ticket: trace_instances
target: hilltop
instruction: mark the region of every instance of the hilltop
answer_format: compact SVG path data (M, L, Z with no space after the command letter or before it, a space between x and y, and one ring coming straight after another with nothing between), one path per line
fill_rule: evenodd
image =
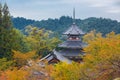
M49 18L48 20L34 21L36 20L27 19L22 17L12 18L13 25L18 29L20 30L24 30L24 28L28 25L36 26L37 27L41 28L45 28L45 29L60 33L60 34L66 30L64 29L67 29L72 23L72 18L68 16L63 16L58 19L53 19ZM101 18L91 17L89 18L81 20L83 19L76 19L76 23L83 31L88 32L92 30L97 30L95 31L103 33L103 35L108 33L112 31L114 31L116 33L120 33L120 22L116 21L118 20L113 20L105 18Z

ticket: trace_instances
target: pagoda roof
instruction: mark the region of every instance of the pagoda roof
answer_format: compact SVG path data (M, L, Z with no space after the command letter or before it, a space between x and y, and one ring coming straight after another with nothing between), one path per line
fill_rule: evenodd
M78 28L78 27L74 22L69 29L68 27L68 30L65 30L67 31L62 34L66 35L81 35L85 34L82 30Z
M75 40L69 40L67 41L66 41L58 45L58 47L69 48L76 48L74 49L79 48L77 49L85 47L87 45L81 41L77 40L79 41Z
M46 56L41 59L40 60L40 61L47 60L48 62L52 60L54 58L55 58L63 62L71 63L72 61L65 57L61 54L58 53L60 52L58 52L54 50L53 49L53 53L50 53Z
M70 63L73 61L69 59L57 51L55 50L53 51L54 53L60 61Z
M59 53L60 54L66 57L81 57L81 55L84 55L84 52L79 49L62 49L64 50L60 50Z

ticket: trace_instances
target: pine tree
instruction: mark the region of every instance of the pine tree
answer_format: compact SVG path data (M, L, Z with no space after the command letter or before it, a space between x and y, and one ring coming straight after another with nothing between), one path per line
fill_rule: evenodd
M4 50L3 49L3 33L2 20L2 4L0 2L0 58L4 55L2 54Z
M2 23L2 4L0 2L0 27Z
M12 37L11 32L12 34L12 28L13 30L11 23L10 16L7 4L5 3L2 9L2 5L0 5L0 12L1 10L0 15L1 19L0 30L0 58L4 57L9 58L12 56L11 53L11 46L12 42L10 41L12 41Z
M5 2L3 9L3 23L2 24L4 28L9 28L7 29L11 28L12 24L11 26L11 20L9 10L7 4Z
M11 60L13 56L12 55L12 50L19 50L23 51L21 49L23 48L22 45L23 47L22 43L24 43L23 40L23 35L19 32L21 31L19 31L13 27L11 20L11 18L7 4L5 3L2 9L2 5L0 5L0 9L1 13L0 11L1 16L0 17L1 17L0 32L0 58L6 57L4 58L7 58L9 60L10 58Z

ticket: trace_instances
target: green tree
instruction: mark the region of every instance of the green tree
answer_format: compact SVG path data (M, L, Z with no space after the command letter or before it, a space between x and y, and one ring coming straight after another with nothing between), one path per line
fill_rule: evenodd
M59 42L60 44L60 40L59 39L55 37L51 37L52 32L44 29L40 29L36 27L31 26L27 26L26 30L27 34L28 34L26 38L26 42L29 43L30 47L31 45L31 50L36 50L38 54L42 54L40 55L44 56L50 52L56 47Z
M0 71L3 71L11 67L14 63L13 61L9 61L5 58L1 58L0 61Z
M19 31L14 28L13 28L11 20L10 15L7 4L5 3L3 7L3 9L0 4L0 14L1 14L0 17L2 25L1 23L0 28L0 58L6 57L8 59L12 59L12 49L18 50L22 49L19 47L23 46L21 45L22 37ZM2 12L1 13L1 8L2 8Z
M0 2L0 26L1 28L2 20L2 4Z
M0 29L0 55L1 53L0 57L8 57L6 58L10 57L9 58L12 56L11 51L11 47L12 41L11 43L12 38L10 37L12 37L11 33L12 31L12 27L10 19L10 17L7 4L4 4L4 7L2 9L2 15L3 13L2 18L2 23Z
M4 28L11 29L12 28L12 24L9 11L7 4L5 3L3 7L3 11L2 9L3 13L3 18L2 25Z

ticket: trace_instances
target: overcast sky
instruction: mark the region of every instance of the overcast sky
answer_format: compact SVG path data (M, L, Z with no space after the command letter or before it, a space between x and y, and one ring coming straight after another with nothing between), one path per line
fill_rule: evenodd
M31 19L39 20L51 18L59 18L59 17L64 15L66 16L70 16L72 17L73 6L74 7L76 8L76 18L84 19L90 17L96 17L111 18L111 19L120 21L120 0L0 0L2 3L6 2L8 4L11 15L15 17L23 17Z

